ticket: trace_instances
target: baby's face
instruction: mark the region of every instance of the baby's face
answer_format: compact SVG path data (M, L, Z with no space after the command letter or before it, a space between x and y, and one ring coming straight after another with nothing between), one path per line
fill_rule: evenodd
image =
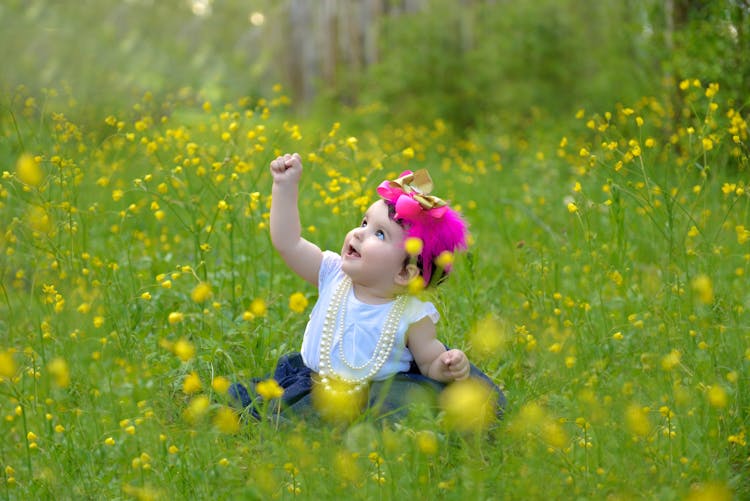
M393 281L396 275L403 269L407 254L404 248L405 230L397 223L389 217L387 204L380 200L371 205L366 212L360 225L347 233L343 245L341 253L343 261L342 268L345 273L350 276L355 284L359 283L369 286L381 286L390 290L393 286Z

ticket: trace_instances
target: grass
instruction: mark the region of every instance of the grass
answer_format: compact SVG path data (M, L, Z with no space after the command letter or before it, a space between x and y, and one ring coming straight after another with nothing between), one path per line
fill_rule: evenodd
M0 274L0 429L1 498L387 498L508 499L577 498L729 499L750 494L748 427L750 344L750 245L747 126L741 111L722 101L718 87L687 80L676 87L677 105L650 99L578 115L524 137L499 136L489 131L458 139L442 122L398 125L357 134L338 123L294 124L281 91L265 99L213 104L188 91L157 101L149 94L112 115L77 124L67 118L79 110L70 95L50 89L37 96L21 89L5 97L0 125L0 156L5 166L0 187ZM450 427L449 408L436 417L417 410L397 425L364 418L347 427L311 420L280 426L273 420L248 424L228 409L227 382L269 374L280 354L298 349L315 291L290 273L271 249L267 227L270 187L269 160L285 151L299 151L306 161L300 202L305 235L326 248L337 249L344 234L373 199L376 184L405 170L429 167L439 196L453 201L470 220L473 242L469 253L457 257L454 275L432 297L442 314L440 339L466 350L470 358L504 388L509 401L506 418L489 429L461 433Z

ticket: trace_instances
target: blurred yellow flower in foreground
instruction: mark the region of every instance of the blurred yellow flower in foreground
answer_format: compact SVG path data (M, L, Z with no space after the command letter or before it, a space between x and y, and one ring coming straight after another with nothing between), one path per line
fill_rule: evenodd
M452 383L440 394L439 403L441 408L444 412L444 423L447 428L464 432L480 432L487 429L496 419L495 411L497 402L497 396L490 386L479 380L470 378Z
M449 267L453 264L454 260L454 254L447 250L440 253L435 260L436 265L441 269L445 269Z
M7 378L9 379L15 375L17 370L17 366L13 356L11 352L7 351L0 351L0 378Z
M70 384L70 374L68 364L63 358L58 357L50 361L47 368L54 381L55 385L61 388L67 388Z
M475 353L478 359L487 359L501 355L504 351L510 339L509 329L505 323L491 315L490 314L478 321L470 333L469 338L472 348L472 352Z
M174 345L173 349L175 354L181 361L186 362L194 358L196 351L194 345L189 341L181 337Z
M646 410L641 406L634 403L627 408L625 412L625 423L628 429L632 434L643 437L647 435L651 432L652 426Z
M18 158L16 166L16 173L20 181L25 184L32 186L38 186L44 181L44 173L34 157L29 154L25 153Z
M199 303L203 303L209 299L212 295L212 290L210 285L206 282L201 282L192 290L191 294L191 298L194 302Z
M298 313L303 313L308 305L308 301L304 294L300 292L295 292L290 296L289 301L289 307L293 312Z
M221 432L227 434L233 434L240 431L240 424L238 415L229 407L221 407L217 412L213 419L214 426Z
M279 385L275 379L272 378L267 380L257 383L256 388L256 392L265 400L269 400L281 398L285 390Z
M210 405L210 399L205 395L199 395L192 400L184 412L184 417L189 423L194 423L201 419L207 412Z
M712 304L714 296L712 281L706 274L700 274L694 278L691 285L693 290L697 295L699 301L704 304Z
M181 312L170 312L168 316L168 322L171 324L176 324L182 322L184 319L184 314Z
M202 386L200 378L196 372L192 372L186 376L183 382L183 392L187 394L191 394L196 393L201 390Z
M221 376L217 376L217 377L213 379L211 386L212 386L213 390L220 394L226 394L228 390L231 385L230 381L225 377Z
M421 239L417 237L410 237L405 240L404 245L405 251L411 256L418 256L422 251L423 247L423 243Z
M731 489L727 486L721 483L715 482L711 482L707 484L700 484L692 487L691 491L687 496L686 501L730 501L734 498Z
M418 449L424 454L431 456L437 454L438 450L438 440L436 435L434 432L427 430L424 430L417 432L415 438Z
M260 298L255 298L251 303L249 308L249 312L256 317L264 317L267 313L267 308L266 304L264 300Z
M709 403L713 407L719 408L723 408L727 406L728 402L728 396L726 392L722 386L718 385L713 385L708 388L707 394Z
M330 380L326 383L315 382L312 391L312 395L313 405L323 418L329 421L336 422L350 422L357 418L361 413L364 407L366 396L366 391L358 390L355 386L345 382L336 380Z

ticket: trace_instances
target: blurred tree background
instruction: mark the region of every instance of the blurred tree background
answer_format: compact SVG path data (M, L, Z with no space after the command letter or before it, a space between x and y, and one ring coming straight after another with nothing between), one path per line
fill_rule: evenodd
M746 102L750 81L750 4L747 0L148 0L81 0L73 3L50 0L6 0L0 4L0 87L7 101L14 98L18 84L35 90L68 87L82 112L96 108L98 116L148 90L156 96L190 88L218 101L267 94L272 85L280 83L291 97L296 113L340 114L340 109L378 103L373 119L423 121L440 116L459 130L478 127L513 128L532 126L542 117L560 117L582 108L610 109L617 102L632 102L642 96L663 93L682 77L720 83L723 94L735 97L738 106Z

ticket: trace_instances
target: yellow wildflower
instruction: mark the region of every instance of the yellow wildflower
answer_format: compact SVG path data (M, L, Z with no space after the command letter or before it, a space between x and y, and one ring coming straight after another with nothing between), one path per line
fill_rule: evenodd
M267 313L267 308L266 304L264 300L260 298L257 298L252 301L250 305L249 312L256 317L264 317Z
M184 412L185 419L190 423L194 423L201 419L207 412L210 405L210 399L205 395L199 395L192 400Z
M10 351L0 351L0 378L6 378L11 379L16 373L17 369L17 365L13 356Z
M44 173L38 163L32 155L25 153L18 158L16 166L16 173L20 181L26 185L37 186L43 182L44 178Z
M505 323L493 316L489 314L482 319L478 321L470 333L469 338L473 351L477 354L477 358L482 359L495 358L501 355L505 349L510 338L508 327Z
M67 388L70 384L70 371L67 363L62 357L57 357L50 361L47 368L54 381L55 385L61 388Z
M174 345L174 353L181 361L186 362L194 358L196 350L193 344L189 341L181 337Z
M213 379L212 383L212 387L217 393L221 394L225 394L228 390L231 384L229 380L225 377L221 376L218 376Z
M284 392L284 390L278 383L275 379L272 378L267 380L257 383L255 390L264 400L271 400L281 398Z
M184 314L181 312L170 312L168 316L168 322L171 324L176 324L182 322L184 319Z
M293 312L298 313L303 313L308 305L308 301L304 294L300 292L295 292L290 296L289 301L289 307Z
M625 423L630 432L638 436L645 436L649 434L651 430L651 424L647 413L642 406L636 404L632 404L626 409L625 416Z
M221 432L227 434L233 434L240 431L240 424L238 415L230 408L224 406L219 409L214 417L213 422L214 426Z
M423 247L423 243L421 239L417 237L408 237L404 243L404 247L407 253L411 256L418 256L422 251Z
M209 299L212 295L212 290L210 285L206 282L200 282L196 286L191 293L191 298L194 302L199 303L203 303Z
M488 428L496 419L495 411L497 396L488 385L476 379L468 379L452 383L440 394L439 403L444 412L444 424L450 429L466 432L480 432Z
M693 290L697 295L698 300L702 303L707 305L713 303L714 293L711 278L704 274L700 274L694 278L691 285Z
M196 372L192 372L186 376L183 382L183 392L187 394L192 394L196 393L201 390L202 386L200 378Z

